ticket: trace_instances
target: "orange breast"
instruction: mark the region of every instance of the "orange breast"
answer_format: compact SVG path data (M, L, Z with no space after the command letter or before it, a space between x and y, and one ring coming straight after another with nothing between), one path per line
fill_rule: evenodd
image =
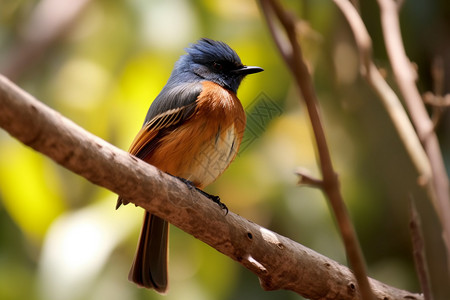
M234 159L238 151L245 129L246 117L241 103L234 93L226 90L214 83L205 80L203 84L203 92L198 96L196 109L192 117L179 127L162 138L159 145L146 161L166 172L192 181L196 186L202 188L211 183L220 176Z

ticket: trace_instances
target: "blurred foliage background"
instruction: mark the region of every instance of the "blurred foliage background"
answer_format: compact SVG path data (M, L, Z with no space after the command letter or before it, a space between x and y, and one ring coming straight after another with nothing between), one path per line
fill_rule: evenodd
M222 0L218 1L78 0L0 0L0 70L33 95L89 131L126 150L142 124L148 107L165 83L175 62L188 44L204 36L224 41L236 50L245 64L262 66L265 72L246 78L239 91L239 96L250 117L244 146L232 166L206 191L219 195L232 211L346 265L345 253L326 201L319 190L296 186L295 170L299 165L318 175L314 146L308 122L297 91L274 46L258 7L254 1ZM358 58L351 33L343 17L331 1L284 1L284 5L306 21L300 24L300 37L314 77L333 158L341 180L343 193L358 232L371 277L399 288L419 292L420 288L414 268L408 225L409 201L413 198L421 213L436 299L444 299L449 287L439 227L426 195L416 185L417 176L381 104L359 74ZM0 299L44 299L48 300L109 299L163 299L157 293L136 287L126 280L134 253L143 213L131 205L114 210L116 195L96 186L58 166L54 162L22 145L0 130ZM166 299L303 299L290 291L265 292L260 287L257 277L237 263L172 226L170 240L170 289ZM405 1L401 14L402 26L408 56L417 64L420 78L418 83L422 92L434 90L430 69L435 59L442 59L447 75L450 68L450 2L443 0ZM387 79L392 83L379 23L379 11L376 1L361 1L361 12L374 41L374 56L379 67L386 70ZM450 165L450 118L444 113L438 132L446 164ZM446 76L444 92L448 92L450 75Z

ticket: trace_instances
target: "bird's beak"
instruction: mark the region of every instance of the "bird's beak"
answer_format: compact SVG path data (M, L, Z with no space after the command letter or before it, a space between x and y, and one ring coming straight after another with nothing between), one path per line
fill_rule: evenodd
M259 67L255 66L242 66L244 67L231 71L235 74L242 75L246 75L261 72L263 71L263 69Z

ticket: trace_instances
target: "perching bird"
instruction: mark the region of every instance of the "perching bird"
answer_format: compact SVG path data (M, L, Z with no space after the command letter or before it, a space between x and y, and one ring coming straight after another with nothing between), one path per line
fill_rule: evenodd
M203 38L186 49L187 54L183 55L176 63L168 81L149 108L144 124L131 145L129 152L137 157L167 173L180 178L199 189L203 188L218 178L234 159L237 153L244 133L246 118L242 105L236 95L237 90L241 82L246 75L263 71L260 67L243 66L238 54L223 42ZM140 286L152 288L161 293L166 293L168 284L167 273L168 222L146 211L135 258L128 278ZM118 197L117 208L122 204L127 204L126 199Z

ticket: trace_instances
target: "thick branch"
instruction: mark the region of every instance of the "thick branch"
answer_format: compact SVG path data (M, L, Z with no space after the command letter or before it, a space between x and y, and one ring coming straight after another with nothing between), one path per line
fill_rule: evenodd
M355 279L349 269L287 238L270 231L231 212L227 215L214 203L188 187L183 183L91 134L27 94L0 74L0 126L23 143L48 156L63 166L94 183L121 195L133 203L161 217L240 263L258 276L263 288L267 290L284 289L291 290L310 299L362 299L355 287ZM377 299L423 299L421 295L411 293L397 289L371 279L371 284Z

